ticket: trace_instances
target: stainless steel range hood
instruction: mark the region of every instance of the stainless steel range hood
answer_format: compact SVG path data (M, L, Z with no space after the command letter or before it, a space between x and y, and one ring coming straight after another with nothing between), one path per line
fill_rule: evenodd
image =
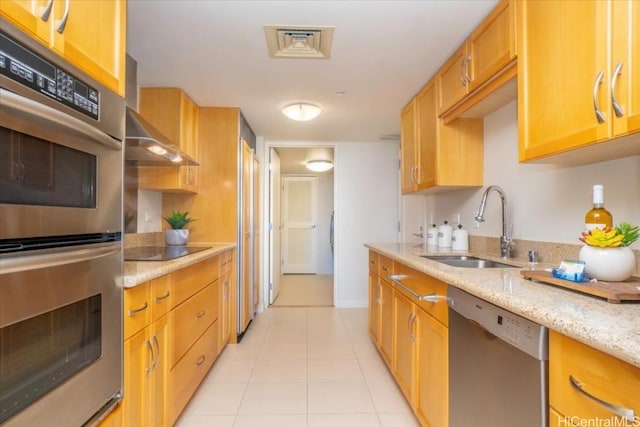
M126 116L125 155L125 160L133 162L141 166L149 165L152 166L169 166L192 165L199 165L196 161L173 144L159 131L132 109L127 107Z

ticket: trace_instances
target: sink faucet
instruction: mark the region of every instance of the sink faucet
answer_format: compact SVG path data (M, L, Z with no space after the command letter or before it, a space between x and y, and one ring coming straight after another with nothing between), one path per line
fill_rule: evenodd
M511 234L507 230L508 215L506 195L503 189L495 184L487 188L483 194L481 201L480 206L474 220L480 222L484 222L484 212L488 195L492 190L497 192L500 195L502 204L502 234L500 244L501 252L501 256L503 259L507 259L514 244Z

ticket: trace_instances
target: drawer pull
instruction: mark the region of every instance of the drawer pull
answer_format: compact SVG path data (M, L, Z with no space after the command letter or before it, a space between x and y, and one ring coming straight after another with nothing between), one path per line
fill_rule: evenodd
M129 316L133 316L141 312L146 310L148 308L148 304L146 301L140 308L136 309L130 309L129 312Z
M166 293L160 296L156 296L155 298L155 302L159 302L163 300L164 300L170 296L170 291L167 291Z
M400 280L407 276L401 275L392 275L388 277L397 285L409 293L415 298L419 301L424 301L428 302L435 303L439 300L448 298L445 296L441 296L434 293L429 294L425 295L420 295L410 288L403 284Z
M206 358L203 354L196 362L196 366L199 366L203 364Z
M574 389L575 389L582 394L597 403L615 414L625 418L630 421L636 421L635 413L633 409L623 407L614 405L593 395L585 390L581 382L576 379L571 375L569 375L570 382Z
M203 310L199 311L196 315L196 319L200 319L204 317L206 312L204 311L206 310Z

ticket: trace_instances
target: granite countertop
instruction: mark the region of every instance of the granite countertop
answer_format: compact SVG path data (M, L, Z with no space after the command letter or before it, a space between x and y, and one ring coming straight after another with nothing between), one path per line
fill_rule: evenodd
M419 254L446 255L446 252L427 252L424 247L406 244L367 243L366 247L492 303L577 340L640 368L640 304L636 303L613 304L600 299L554 286L523 279L519 268L493 269L456 268L431 260L420 257ZM458 252L459 255L472 255L502 261L498 258L480 254Z
M189 246L206 246L211 248L169 261L124 261L124 270L123 287L129 288L183 268L214 256L236 247L236 243L190 243Z

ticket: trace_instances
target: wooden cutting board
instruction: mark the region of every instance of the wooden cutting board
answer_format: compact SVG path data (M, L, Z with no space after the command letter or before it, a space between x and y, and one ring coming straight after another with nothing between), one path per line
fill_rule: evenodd
M622 282L608 282L604 281L590 282L581 282L579 283L557 278L552 276L551 272L541 271L521 270L521 275L528 279L569 289L590 295L606 299L609 303L620 303L623 301L629 301L640 302L640 277L632 277Z

